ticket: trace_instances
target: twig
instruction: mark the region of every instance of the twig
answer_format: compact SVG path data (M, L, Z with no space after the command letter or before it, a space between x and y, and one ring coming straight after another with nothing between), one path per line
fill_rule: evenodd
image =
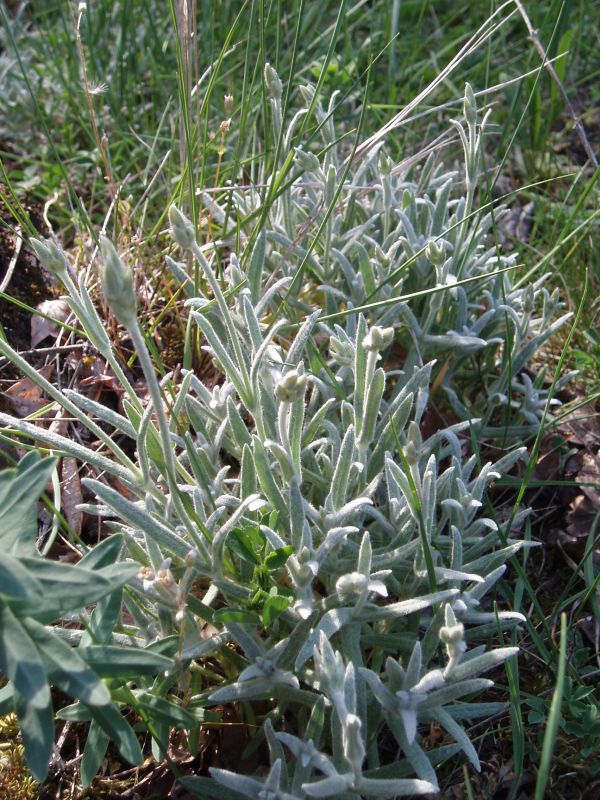
M103 91L103 87L97 87L94 92L89 81L86 63L86 56L81 33L81 24L83 15L86 10L85 4L80 4L76 14L72 11L77 48L80 61L81 76L94 139L103 164L105 174L104 177L108 184L111 197L115 199L118 193L117 187L113 176L108 149L108 142L105 132L101 136L98 126L92 97L98 91Z
M516 6L529 32L530 38L541 58L543 63L557 87L572 120L583 147L594 168L598 168L598 161L594 151L591 146L580 118L577 114L560 79L543 46L540 41L537 32L534 28L521 0L515 0Z
M16 232L15 248L3 279L0 285L0 292L4 293L12 277L22 246L23 240L20 227L17 225Z
M24 351L18 351L18 355L25 357L37 355L56 355L62 353L66 353L85 348L85 343L74 343L74 344L50 347L42 348L36 348ZM6 357L0 357L0 367L3 367L10 360Z

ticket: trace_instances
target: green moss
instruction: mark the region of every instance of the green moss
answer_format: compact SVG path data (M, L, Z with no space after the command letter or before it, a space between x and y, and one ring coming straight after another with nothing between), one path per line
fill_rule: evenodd
M20 738L17 717L13 714L0 718L0 796L17 800L33 800L37 795L37 783L30 775L24 759L24 749Z

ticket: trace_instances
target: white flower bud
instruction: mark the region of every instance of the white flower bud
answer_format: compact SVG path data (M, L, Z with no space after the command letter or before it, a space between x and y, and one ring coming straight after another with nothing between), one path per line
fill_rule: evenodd
M68 263L64 254L54 243L51 239L47 239L43 241L32 237L28 241L31 248L40 262L51 272L60 277L67 273Z
M404 449L407 463L412 466L416 465L418 461L418 451L413 441L408 441Z
M136 319L136 310L137 304L132 272L122 261L112 243L104 237L100 237L100 245L104 261L104 265L100 272L102 287L107 304L119 322L127 327L133 324Z
M378 164L380 173L385 176L389 176L391 173L394 165L392 160L386 153L381 153L380 155Z
M465 85L465 90L463 108L463 112L467 122L471 125L475 125L477 121L477 105L475 96L471 85L467 82Z
M157 574L156 580L162 588L171 589L175 585L175 581L170 569L166 568L167 569L160 569Z
M391 344L394 336L394 331L393 327L383 328L380 326L373 326L364 338L363 341L363 346L366 351L371 352L378 352L383 350Z
M152 587L156 579L155 573L151 568L146 566L142 566L139 571L137 576L140 581L142 581L144 591L146 591Z
M318 172L320 169L320 163L318 158L315 154L305 151L296 146L294 160L301 169L307 172Z
M306 386L306 375L298 373L298 370L292 370L284 375L275 387L275 394L278 400L289 403L304 395Z
M349 599L355 595L360 594L366 591L369 583L368 576L358 572L353 572L342 576L336 581L336 592L341 601Z
M176 243L185 250L189 250L195 242L195 232L194 227L190 221L175 205L171 205L169 212L169 220L173 238Z
M330 355L334 362L341 366L352 366L354 359L354 349L351 343L346 341L343 341L334 336L330 337Z
M270 93L275 100L280 100L282 96L282 83L275 69L268 63L266 63L264 72L265 82Z
M445 259L445 249L442 243L432 240L428 242L425 251L425 257L435 266L443 266Z
M464 632L464 625L458 621L456 624L450 627L443 627L440 629L439 636L440 640L445 644L451 644L455 645L463 640Z

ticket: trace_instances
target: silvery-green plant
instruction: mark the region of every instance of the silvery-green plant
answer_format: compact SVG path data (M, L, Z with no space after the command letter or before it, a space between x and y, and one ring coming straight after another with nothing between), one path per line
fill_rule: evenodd
M365 306L373 323L396 328L398 344L405 350L405 368L424 365L436 358L440 384L454 413L462 419L479 417L485 433L518 439L536 431L547 400L544 373L532 381L525 370L535 353L570 316L558 316L561 305L557 292L545 289L546 275L527 286L515 287L511 270L517 266L517 254L503 255L494 240L493 232L507 210L491 203L478 210L476 202L482 167L483 142L489 114L480 118L473 91L467 83L463 106L463 121L452 121L462 146L464 170L445 171L433 154L418 173L413 167L393 166L380 144L368 151L357 165L346 172L347 154L329 143L340 139L333 122L334 97L325 109L310 85L300 88L307 107L295 114L284 136L284 144L292 141L299 120L313 102L325 155L320 161L314 153L296 147L293 185L271 203L259 244L264 272L281 282L288 308L310 310L304 299L305 277L317 284L324 297L326 317ZM257 193L232 191L228 208L232 235L239 220L260 209L262 200ZM281 117L281 98L267 77L274 116ZM249 265L249 284L257 287ZM325 328L330 335L337 335L334 328ZM269 181L266 175L257 176L261 182Z
M458 179L454 173L438 174L431 162L411 180L396 174L382 153L373 153L348 171L345 188L333 203L343 153L330 147L323 164L306 152L297 153L298 177L271 207L266 228L230 259L225 275L217 275L214 249L198 245L193 224L175 207L168 212L174 243L197 263L207 293L188 298L191 319L223 377L211 390L190 371L157 379L138 321L131 272L111 242L102 239L101 281L108 304L133 341L151 397L144 408L134 395L96 312L84 278L74 282L65 256L54 243L33 242L37 254L62 280L81 325L125 386L122 414L74 392L60 391L39 377L43 390L100 438L103 453L26 421L0 414L0 421L14 432L84 461L111 479L85 478L98 502L85 505L122 536L121 560L139 565L117 609L112 609L107 640L168 656L171 667L150 681L122 672L117 699L141 708L157 758L166 755L171 727L188 729L191 750L198 744L197 723L214 717L211 707L232 703L255 709L253 719L271 757L268 775L262 778L216 769L187 783L201 792L213 781L250 798L369 797L415 796L437 790L436 764L460 749L478 770L478 756L461 723L498 711L499 705L473 699L492 684L480 676L516 653L516 648L487 646L479 642L524 620L519 613L493 610L486 597L523 543L485 511L489 485L527 456L524 448L514 447L494 461L481 461L491 419L473 420L470 409L486 405L489 386L506 393L507 421L536 423L542 387L527 383L523 367L549 333L557 303L540 285L513 290L509 273L496 274L507 259L483 247L489 224L473 213L480 142L470 90L466 92L466 199L450 200ZM442 383L462 419L426 437L422 432L436 363L447 360ZM435 721L449 733L456 745L426 751L422 744L423 726ZM477 396L472 395L470 368L481 351L490 359ZM276 129L283 125L276 74L267 72ZM318 224L323 236L316 247L300 240L298 222ZM98 764L108 737L92 727L89 764ZM396 744L398 756L386 763L376 744L383 735ZM33 370L1 339L0 351L33 376ZM132 441L135 457L106 433L107 427ZM331 116L316 101L317 115L333 139ZM480 434L480 453L469 453L468 429ZM388 368L395 346L404 351L402 368ZM90 719L77 704L62 713L69 719ZM69 641L88 640L89 630L60 633ZM511 332L512 372L507 366L505 336ZM407 298L412 289L430 286L434 293ZM170 260L173 275L185 278L185 266ZM309 299L324 296L326 309L315 311ZM346 313L323 321L343 304ZM255 201L239 194L238 207Z

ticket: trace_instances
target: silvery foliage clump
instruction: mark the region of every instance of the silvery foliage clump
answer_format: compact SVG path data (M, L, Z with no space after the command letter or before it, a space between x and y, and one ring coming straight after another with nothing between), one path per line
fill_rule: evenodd
M571 315L556 316L562 306L557 291L545 289L546 275L517 289L509 269L517 264L518 254L503 255L495 242L494 231L508 209L490 204L478 210L475 203L481 175L483 142L488 116L479 119L474 94L467 84L463 108L465 123L452 121L463 149L464 169L446 171L433 153L420 171L393 164L379 144L370 150L345 174L349 153L348 147L330 147L342 134L334 126L335 93L325 108L311 85L300 88L306 107L297 112L283 135L282 164L295 131L313 103L325 154L322 159L298 147L295 151L295 182L271 204L264 232L264 270L286 288L288 303L310 314L310 306L303 299L306 280L319 284L327 313L368 304L371 323L393 327L405 352L404 370L436 360L443 364L442 389L459 419L482 418L482 428L493 435L500 426L505 442L509 421L515 439L536 431L548 398L543 371L533 380L525 370L534 355ZM261 207L261 192L227 192L227 211L207 195L203 195L208 209L218 219L245 215ZM274 138L280 135L282 126L280 81L270 66L265 75L270 91ZM345 343L345 330L332 323L325 329L342 351ZM259 184L270 183L269 175L256 175ZM319 246L311 251L310 244L319 232ZM421 292L410 300L395 299ZM296 276L302 266L303 280ZM565 376L558 388L572 377Z
M249 798L343 798L412 796L437 791L436 765L460 750L478 770L479 757L462 724L498 711L500 705L476 699L493 683L482 676L516 654L516 648L477 644L524 620L520 613L493 610L489 596L506 569L506 561L523 546L489 509L489 485L527 456L524 447L514 447L493 461L469 453L470 430L483 437L488 421L473 420L470 409L490 402L485 392L501 394L510 425L538 420L541 388L529 386L518 372L551 332L558 301L538 283L522 290L512 288L510 273L492 274L511 262L483 245L491 221L472 214L480 140L470 90L465 101L466 197L450 198L463 184L457 173L439 173L429 161L414 182L395 174L383 153L372 153L350 169L329 219L320 216L334 197L343 154L332 146L323 158L298 151L298 177L271 208L265 229L247 251L232 253L223 281L217 276L214 250L197 245L194 226L173 206L169 215L174 242L199 265L205 292L188 299L192 320L224 378L210 389L188 370L176 385L169 374L158 382L138 323L133 277L110 241L102 240L101 278L107 303L132 338L151 398L144 408L119 364L83 277L75 280L65 256L53 242L33 242L38 256L64 282L71 307L92 343L112 367L124 388L123 414L37 377L43 389L100 439L103 452L24 421L0 415L0 421L50 447L79 458L108 478L84 480L98 501L85 506L124 536L123 558L141 565L123 598L123 616L116 617L113 636L172 655L173 671L147 689L186 710L258 701L252 720L271 759L266 778L212 768L210 780ZM446 358L443 385L461 420L430 435L422 433L433 373ZM341 317L333 327L311 304L314 296L325 296L326 313L362 305L366 296L386 303ZM425 750L423 736L432 721L443 727L455 744ZM279 78L268 68L275 132L281 125ZM319 247L310 252L299 228L323 224ZM405 349L402 368L384 369L397 342ZM328 113L315 103L328 142L336 139ZM398 299L416 289L444 286L444 291L411 300ZM259 200L233 192L238 207L249 212ZM0 348L25 370L34 371L2 341ZM514 372L504 374L507 328ZM184 259L168 262L173 273L185 279ZM480 395L468 392L475 361ZM280 316L283 292L288 292L286 318ZM165 739L154 745L159 757L166 751ZM301 111L284 136L287 146ZM308 269L294 285L300 262Z

